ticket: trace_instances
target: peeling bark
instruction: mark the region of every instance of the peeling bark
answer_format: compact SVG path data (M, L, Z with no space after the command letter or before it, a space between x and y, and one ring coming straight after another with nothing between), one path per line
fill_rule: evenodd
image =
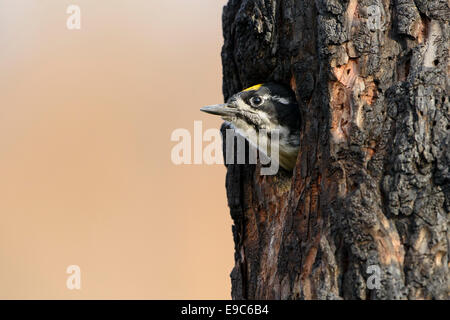
M230 0L223 12L223 28L225 41L222 52L223 68L223 88L225 99L244 88L261 82L274 81L290 85L296 94L302 118L301 149L293 175L281 171L277 176L260 176L260 165L227 165L226 185L228 201L234 224L235 266L231 274L233 299L448 299L449 287L450 135L450 109L448 87L449 6L447 0L283 0ZM381 287L371 290L368 286L367 267L376 265L381 269Z

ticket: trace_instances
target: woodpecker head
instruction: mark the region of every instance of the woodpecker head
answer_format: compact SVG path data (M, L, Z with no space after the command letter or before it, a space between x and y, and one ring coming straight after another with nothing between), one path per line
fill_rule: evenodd
M257 141L253 141L253 135L249 132L260 132L263 128L268 134L269 141L272 130L278 130L279 136L279 161L281 166L290 172L295 165L299 147L300 123L300 114L294 93L288 88L282 85L274 83L267 83L253 86L242 91L232 96L225 104L221 104L203 107L200 110L207 113L220 116L234 127L238 133L246 138L251 143L258 146Z

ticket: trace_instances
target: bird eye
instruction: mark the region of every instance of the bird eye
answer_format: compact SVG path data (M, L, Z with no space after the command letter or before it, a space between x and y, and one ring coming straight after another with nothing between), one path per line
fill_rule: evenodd
M250 101L253 106L257 106L261 105L263 101L261 97L257 96L255 96L251 98Z

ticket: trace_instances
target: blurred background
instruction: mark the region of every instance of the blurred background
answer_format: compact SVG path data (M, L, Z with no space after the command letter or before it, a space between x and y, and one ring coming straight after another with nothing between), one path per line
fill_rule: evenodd
M222 102L220 49L222 44L221 13L225 0L174 0L160 1L138 0L0 0L0 299L230 299L230 274L233 264L232 222L228 212L225 190L225 168L221 165L174 165L171 161L171 149L177 143L170 140L172 130L185 128L192 132L194 120L203 120L203 129L219 128L221 120L199 113L200 106ZM67 30L67 7L72 3L81 7L81 30ZM68 290L66 269L70 264L81 267L81 290Z

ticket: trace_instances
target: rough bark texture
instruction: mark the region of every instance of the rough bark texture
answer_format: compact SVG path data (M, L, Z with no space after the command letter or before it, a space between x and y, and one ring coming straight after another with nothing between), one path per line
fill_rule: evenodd
M223 65L223 87L225 99L245 87L270 80L290 85L296 94L302 117L301 149L293 175L283 172L275 176L260 176L260 165L228 165L226 184L229 205L234 224L235 266L231 274L233 299L448 299L449 288L450 134L450 111L448 83L449 6L446 0L230 0L223 11L224 45L222 53ZM367 268L372 265L381 267L381 288L369 291Z

